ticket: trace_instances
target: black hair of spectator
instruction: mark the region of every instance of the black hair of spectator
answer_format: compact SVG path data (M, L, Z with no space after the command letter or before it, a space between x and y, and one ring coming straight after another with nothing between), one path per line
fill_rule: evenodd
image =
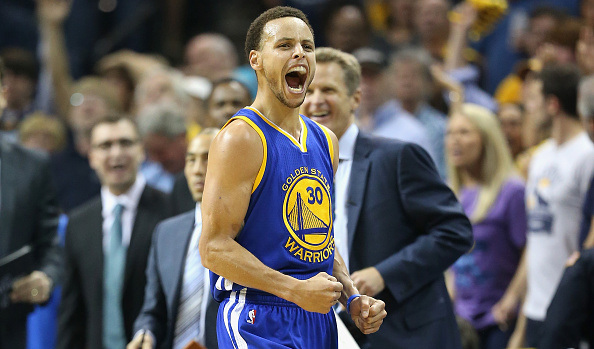
M286 17L294 17L302 20L309 28L313 37L314 31L305 14L300 10L292 7L284 6L277 6L266 11L259 15L251 24L246 34L245 51L246 56L249 61L249 55L252 50L261 50L263 29L267 23L273 20Z
M543 6L538 6L533 9L529 14L529 19L533 19L546 16L551 17L559 21L565 20L569 16L563 9L556 7L548 5L541 5Z
M4 64L2 59L0 56L0 88L4 79Z
M324 24L324 36L328 31L333 19L341 9L347 6L352 6L356 8L364 15L364 19L365 29L367 33L371 32L371 25L369 21L367 16L367 12L361 1L355 0L331 0L327 2L321 15L322 21Z
M214 82L211 88L211 91L207 98L205 102L208 104L209 103L215 89L221 85L228 84L235 82L239 84L246 92L249 97L249 98L253 100L253 96L251 96L251 93L249 89L246 84L232 77L225 77Z
M137 122L129 116L125 114L121 113L113 113L113 112L106 115L98 120L89 128L88 133L89 138L97 126L104 124L115 124L121 121L128 121L132 124L135 131L140 140L140 133Z
M559 102L562 111L572 118L579 119L577 111L578 93L578 87L580 82L581 76L579 68L572 64L553 64L545 66L537 77L542 81L542 88L544 97L553 96L557 98Z
M38 79L40 67L35 55L30 51L20 48L13 47L4 49L0 54L0 57L3 59L5 72L9 71L14 74L20 76L25 76L33 81L37 81Z

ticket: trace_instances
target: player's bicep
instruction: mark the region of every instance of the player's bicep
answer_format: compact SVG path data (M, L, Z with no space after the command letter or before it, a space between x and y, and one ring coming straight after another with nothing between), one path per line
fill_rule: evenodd
M235 121L229 125L214 139L209 152L209 158L202 203L203 230L202 234L205 238L222 237L226 236L234 238L240 230L248 207L254 183L263 160L263 147L261 141L255 131L248 125L241 121Z

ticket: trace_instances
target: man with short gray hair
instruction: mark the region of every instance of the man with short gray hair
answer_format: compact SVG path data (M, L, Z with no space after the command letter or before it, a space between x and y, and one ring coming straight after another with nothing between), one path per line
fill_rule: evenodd
M182 172L185 164L186 138L186 123L183 109L179 107L174 103L168 102L163 102L158 104L148 107L141 111L137 120L140 133L146 152L149 161L142 165L141 171L146 178L148 183L166 192L171 192L174 180L174 175Z

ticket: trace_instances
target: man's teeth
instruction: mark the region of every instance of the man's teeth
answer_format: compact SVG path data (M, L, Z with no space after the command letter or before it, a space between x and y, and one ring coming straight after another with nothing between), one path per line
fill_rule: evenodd
M299 85L299 86L294 88L294 87L289 86L289 89L292 91L296 92L300 92L302 90L303 86L304 85Z
M329 112L323 111L325 112L316 112L312 114L312 116L317 117L323 117L329 114L327 113Z
M297 66L292 68L291 68L288 73L296 72L300 74L305 74L306 72L306 68L302 66Z

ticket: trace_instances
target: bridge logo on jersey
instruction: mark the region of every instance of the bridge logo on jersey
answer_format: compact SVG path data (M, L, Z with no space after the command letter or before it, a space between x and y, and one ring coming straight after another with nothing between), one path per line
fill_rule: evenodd
M292 178L291 185L287 187L283 207L283 216L285 225L290 234L285 244L285 249L299 260L315 263L323 262L333 255L334 241L332 234L332 208L328 185L324 178L319 176L320 171L311 170Z

